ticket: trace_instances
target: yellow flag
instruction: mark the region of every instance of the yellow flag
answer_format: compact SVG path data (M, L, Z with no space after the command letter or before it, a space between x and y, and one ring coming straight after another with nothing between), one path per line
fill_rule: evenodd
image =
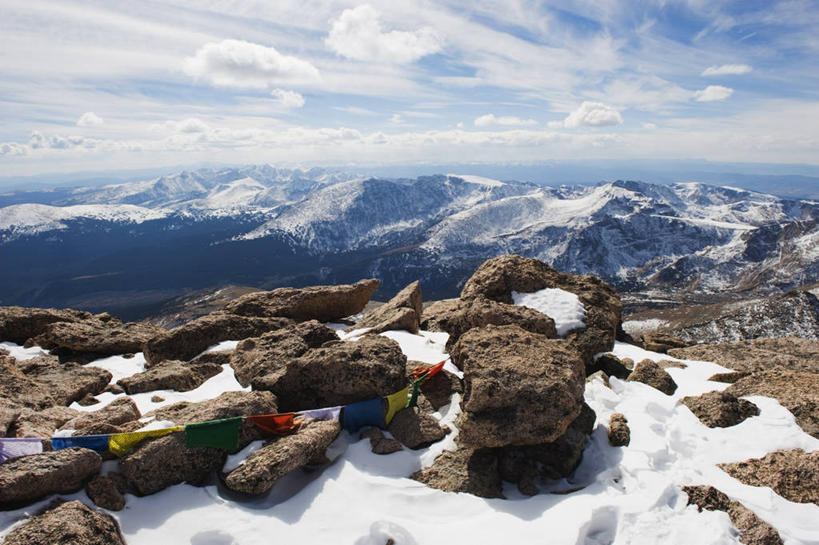
M150 438L160 437L175 432L184 430L184 426L178 426L176 427L126 433L112 434L109 440L109 451L121 458L127 451L136 446L144 440Z
M385 418L386 425L389 425L396 413L406 407L409 390L409 385L403 389L386 397L388 404L388 409Z

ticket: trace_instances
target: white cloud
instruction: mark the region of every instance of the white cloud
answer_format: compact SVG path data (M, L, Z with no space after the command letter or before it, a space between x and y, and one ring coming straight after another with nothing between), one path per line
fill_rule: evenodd
M717 85L708 85L705 89L696 91L694 93L694 97L696 101L703 102L718 101L726 99L732 95L734 89Z
M218 42L207 43L199 49L193 57L186 58L183 64L183 71L189 75L204 79L217 86L255 87L260 88L281 83L301 84L316 82L321 78L318 69L309 62L296 57L282 54L274 48L246 41L229 39Z
M76 125L82 127L99 126L103 124L104 120L93 112L90 111L85 113L80 117L76 123Z
M536 125L538 122L532 119L527 119L511 116L496 116L490 113L479 117L474 120L474 125L478 127L501 126L529 126Z
M377 112L369 109L355 106L336 106L332 108L339 111L350 113L357 115L364 115L368 116L377 115Z
M383 32L377 11L367 4L345 10L333 23L325 44L336 53L349 59L404 64L413 62L424 56L441 51L441 40L434 30L429 27L425 27L412 31L397 31Z
M558 122L550 122L548 126L553 127L561 125L566 128L576 128L586 126L595 127L619 125L623 123L623 118L619 111L600 102L584 101L579 107L568 115L562 123Z
M701 75L705 76L740 75L748 73L752 71L752 67L744 64L727 64L719 66L711 66L704 70Z
M657 125L653 123L649 122L645 122L647 123L643 123L642 126L643 128L649 130L653 130L657 128Z
M21 156L28 154L28 148L24 145L18 143L10 142L0 143L0 155Z
M288 108L300 108L304 106L305 100L303 96L298 92L280 89L274 89L271 93L281 105Z

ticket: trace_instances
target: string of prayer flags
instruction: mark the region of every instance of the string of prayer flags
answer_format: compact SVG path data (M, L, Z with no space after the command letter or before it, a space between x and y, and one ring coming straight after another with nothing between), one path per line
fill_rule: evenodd
M384 415L383 398L379 397L345 406L341 414L343 427L351 433L355 433L361 428L367 426L384 427Z
M396 413L403 409L407 406L410 387L409 385L403 389L386 397L388 407L385 419L385 424L389 425Z
M0 463L14 458L41 453L43 450L42 443L42 439L38 438L0 438Z
M342 407L341 406L315 409L304 411L297 413L301 416L317 420L332 420L339 419Z
M108 450L120 458L125 455L127 451L149 438L161 437L176 432L185 430L184 426L178 426L176 427L166 428L133 432L112 434L109 439Z
M198 423L190 424L184 426L186 447L207 447L234 450L238 447L239 431L243 416L235 417Z
M290 413L286 413L263 415L254 415L246 417L254 424L258 430L264 437L276 435L285 435L290 433L298 427L294 419L295 413Z
M72 447L78 447L93 450L100 454L104 454L108 451L108 447L110 435L88 435L84 436L54 437L51 440L53 450L59 450Z

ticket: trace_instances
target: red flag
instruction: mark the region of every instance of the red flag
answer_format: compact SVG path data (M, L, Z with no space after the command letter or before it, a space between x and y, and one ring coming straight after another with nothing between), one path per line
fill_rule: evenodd
M278 435L286 435L295 430L297 426L294 420L295 413L285 413L266 415L253 415L247 417L256 427L263 436Z
M427 380L442 370L444 366L446 359L431 367L427 366L418 366L413 369L413 377L415 381L421 378L425 381Z

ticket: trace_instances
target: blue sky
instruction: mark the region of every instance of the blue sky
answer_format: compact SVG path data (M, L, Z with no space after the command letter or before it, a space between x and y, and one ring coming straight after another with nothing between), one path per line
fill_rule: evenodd
M781 1L655 0L430 2L413 0L393 2L186 0L154 2L0 0L0 31L4 44L0 59L0 164L5 176L210 163L272 163L284 166L602 160L704 159L712 161L819 164L819 1Z

